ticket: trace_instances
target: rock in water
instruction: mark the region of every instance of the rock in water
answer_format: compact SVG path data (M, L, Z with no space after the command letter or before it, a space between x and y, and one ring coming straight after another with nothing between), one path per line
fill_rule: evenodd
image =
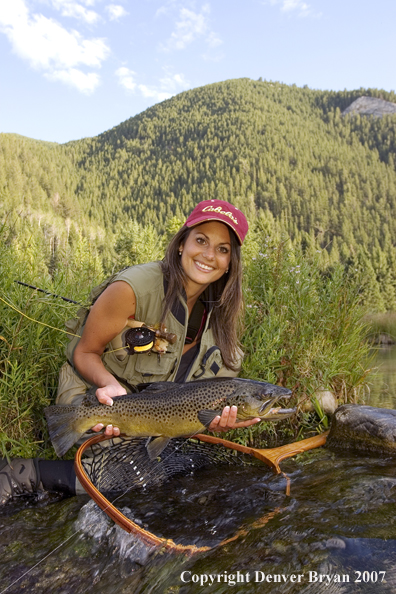
M379 408L363 405L346 404L337 409L332 420L330 432L326 442L326 446L332 449L352 450L360 452L365 452L389 455L396 455L396 410L383 408Z

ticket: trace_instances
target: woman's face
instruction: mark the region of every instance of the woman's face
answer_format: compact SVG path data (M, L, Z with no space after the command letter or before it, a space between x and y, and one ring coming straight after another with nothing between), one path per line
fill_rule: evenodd
M203 291L208 285L222 277L229 268L231 256L231 247L230 234L228 226L218 221L211 221L192 228L184 244L180 246L180 251L182 251L181 262L183 269L187 276L187 287L185 287L187 293L187 297L201 289Z

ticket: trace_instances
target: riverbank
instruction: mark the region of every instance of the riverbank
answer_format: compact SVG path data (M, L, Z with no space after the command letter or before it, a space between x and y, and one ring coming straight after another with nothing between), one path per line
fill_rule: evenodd
M387 345L392 345L396 344L396 312L387 312L385 313L373 313L365 315L364 321L370 326L370 333L369 335L371 340L374 344Z

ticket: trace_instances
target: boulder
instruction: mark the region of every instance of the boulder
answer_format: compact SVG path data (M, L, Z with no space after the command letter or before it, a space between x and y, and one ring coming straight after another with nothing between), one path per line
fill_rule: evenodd
M318 389L313 395L317 400L323 412L330 415L334 414L335 410L337 409L338 403L336 397L333 392L323 389ZM311 412L315 409L311 400L308 400L303 403L302 410L305 412Z
M347 108L342 113L342 115L362 115L380 117L384 115L392 115L396 113L396 104L385 100L373 97L362 96L356 100Z
M339 407L333 416L329 435L327 438L326 446L332 449L351 450L362 452L390 455L396 455L396 410L383 408L379 408L363 405L346 404Z

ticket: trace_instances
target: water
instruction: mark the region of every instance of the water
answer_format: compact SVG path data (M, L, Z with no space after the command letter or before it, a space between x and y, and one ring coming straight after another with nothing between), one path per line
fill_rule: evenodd
M281 466L291 481L291 494L286 497L286 479L273 474L263 466L214 468L175 480L160 489L137 491L122 500L121 506L144 526L163 536L182 543L214 548L190 557L148 548L113 524L88 498L77 497L55 502L45 498L26 507L26 501L3 509L0 518L0 591L37 593L82 594L90 592L104 594L182 594L214 592L303 594L330 593L364 594L396 592L396 463L394 459L334 453L322 448L283 462ZM379 354L380 373L373 379L368 404L396 408L396 349L386 349ZM224 539L231 539L226 545L218 546Z
M379 349L376 359L375 364L378 368L378 372L371 376L370 383L370 394L367 399L367 404L374 406L388 408L396 408L396 346L390 347L383 347Z

